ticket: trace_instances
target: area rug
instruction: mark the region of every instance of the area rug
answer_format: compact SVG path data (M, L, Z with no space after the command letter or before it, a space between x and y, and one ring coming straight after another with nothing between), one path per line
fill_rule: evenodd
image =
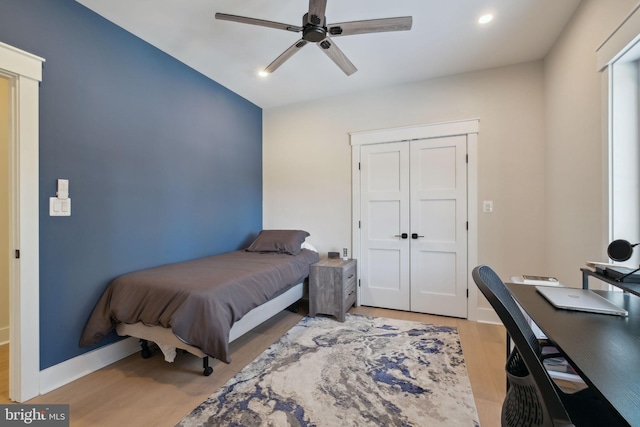
M327 317L304 318L287 333L182 420L177 426L315 426L319 427L366 426L479 426L478 417L457 331L455 328L359 315L347 315L344 324Z

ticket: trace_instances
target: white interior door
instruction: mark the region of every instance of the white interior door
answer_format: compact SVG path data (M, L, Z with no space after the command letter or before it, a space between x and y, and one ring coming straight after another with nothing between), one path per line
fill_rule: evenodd
M447 137L412 141L410 153L411 213L411 263L410 285L411 289L411 311L467 318L467 209L466 136Z
M409 199L410 195L409 180L409 145L405 142L362 146L360 170L361 182L361 268L360 272L361 304L371 306L403 310L410 310L409 263ZM404 232L406 237L401 237Z
M360 151L361 243L360 265L361 295L360 303L364 305L467 318L467 212L466 135L456 136L367 145L362 146Z

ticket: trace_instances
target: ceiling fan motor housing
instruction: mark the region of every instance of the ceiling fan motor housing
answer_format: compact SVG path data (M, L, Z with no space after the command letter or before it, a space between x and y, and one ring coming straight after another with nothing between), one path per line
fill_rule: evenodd
M303 17L302 21L303 23L303 39L307 41L316 43L325 39L327 31L326 24L326 16L321 19L314 14L309 21L307 12Z

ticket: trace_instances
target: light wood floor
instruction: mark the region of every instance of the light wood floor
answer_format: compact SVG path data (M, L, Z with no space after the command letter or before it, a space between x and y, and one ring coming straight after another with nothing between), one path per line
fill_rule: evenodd
M142 359L139 354L135 354L51 392L33 399L27 403L40 404L53 404L62 403L70 405L72 426L132 426L139 425L172 426L176 423L244 367L300 320L304 313L295 314L285 311L232 343L230 347L233 362L228 365L212 359L213 374L209 377L202 376L202 361L194 356L179 354L174 363L169 364L164 361L161 353L157 350L150 359ZM505 332L503 327L444 317L365 307L351 308L352 313L454 326L458 329L481 425L487 427L500 426L500 410L505 390ZM0 404L8 401L7 381L8 359L8 345L0 346Z
M5 344L0 346L0 404L10 403L9 397L8 384L9 357L9 344Z

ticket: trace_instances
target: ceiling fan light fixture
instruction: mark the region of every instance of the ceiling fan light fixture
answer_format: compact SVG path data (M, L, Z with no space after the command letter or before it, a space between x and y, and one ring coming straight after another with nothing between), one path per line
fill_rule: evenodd
M333 24L327 26L325 12L327 0L309 0L309 11L303 15L302 26L298 27L293 25L249 17L220 13L215 14L216 19L241 23L301 33L302 37L274 60L260 75L264 77L273 72L309 42L316 43L329 58L348 76L354 73L357 69L340 49L329 38L335 36L342 36L384 32L407 31L412 28L412 17L408 16L374 19L353 21Z
M486 24L492 21L494 17L493 15L489 13L490 14L485 14L481 16L478 20L478 23L482 24Z
M270 73L265 70L260 70L259 72L258 70L258 75L263 78L268 77Z

